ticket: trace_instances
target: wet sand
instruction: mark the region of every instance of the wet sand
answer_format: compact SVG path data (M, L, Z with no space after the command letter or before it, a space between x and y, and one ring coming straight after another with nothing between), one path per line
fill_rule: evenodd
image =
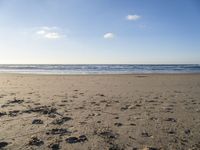
M43 149L96 150L155 150L159 149L164 150L172 150L177 149L190 150L196 150L200 149L200 74L179 74L169 75L165 74L125 75L31 75L9 74L0 74L0 149Z

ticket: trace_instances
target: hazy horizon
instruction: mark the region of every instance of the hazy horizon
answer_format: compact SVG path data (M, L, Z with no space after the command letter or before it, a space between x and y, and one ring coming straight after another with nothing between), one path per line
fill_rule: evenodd
M164 1L154 0L150 1L142 0L129 0L125 1L119 0L98 0L94 1L90 0L56 0L58 1L50 0L0 0L0 64L200 64L200 2L197 0L184 0Z

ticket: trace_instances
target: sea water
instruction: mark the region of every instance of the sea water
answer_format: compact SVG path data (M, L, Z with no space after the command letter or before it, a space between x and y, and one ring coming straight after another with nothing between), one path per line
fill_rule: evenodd
M17 64L1 64L0 67L0 73L13 73L34 74L128 74L155 73L200 73L200 65L198 64L167 64L163 65L159 64L153 65L147 64L149 65L139 64L103 64L99 65L95 64L73 65L59 64L40 64L34 65L36 64L32 64L24 65L26 64L21 65Z

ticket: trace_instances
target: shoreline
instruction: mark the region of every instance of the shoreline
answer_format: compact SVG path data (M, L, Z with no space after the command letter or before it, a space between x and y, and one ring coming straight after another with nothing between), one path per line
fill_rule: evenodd
M176 75L200 75L200 73L132 73L128 74L130 73L123 74L125 73L119 74L121 73L117 74L119 73L107 74L52 74L46 73L48 74L36 73L0 73L0 77L2 75L15 75L13 76L17 75L30 76L135 76L142 75L140 76L145 75L153 75L151 76L158 75L171 75L169 76L173 75L171 76Z

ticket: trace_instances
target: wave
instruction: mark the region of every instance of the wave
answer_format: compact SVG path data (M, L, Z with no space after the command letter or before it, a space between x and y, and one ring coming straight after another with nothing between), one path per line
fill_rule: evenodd
M172 64L174 65L164 64L166 65L161 64L151 65L153 64L148 65L140 64L142 65L131 64L121 65L123 64L113 65L104 65L106 64L98 65L93 64L89 65L67 65L63 64L57 65L58 64L42 65L20 65L16 64L8 65L3 64L5 65L0 65L0 72L3 73L23 73L44 74L113 74L142 73L200 73L200 65L198 64Z

